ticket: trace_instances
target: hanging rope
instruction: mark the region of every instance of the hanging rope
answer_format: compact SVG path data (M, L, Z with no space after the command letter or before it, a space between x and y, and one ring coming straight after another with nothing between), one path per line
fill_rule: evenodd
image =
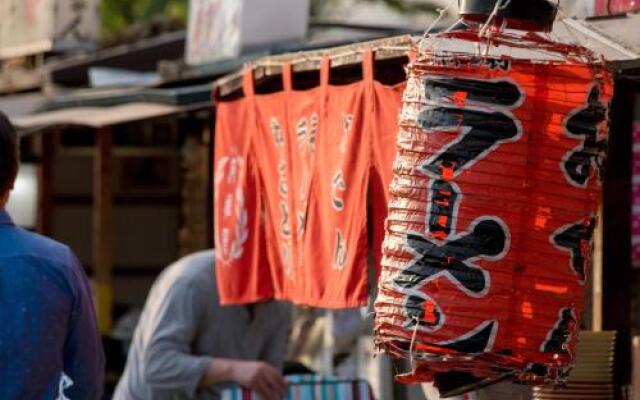
M429 27L426 30L422 38L419 43L419 47L420 51L422 51L428 37L432 31L440 22L451 8L456 2L456 0L449 0L445 8L437 9L439 14Z
M427 29L424 34L423 37L425 37L430 34L434 27L441 21L444 16L453 5L455 2L455 0L450 0L445 8L437 9L439 13L438 17L437 17Z
M478 34L479 38L486 40L486 47L483 55L488 58L489 52L492 45L492 41L493 33L491 29L492 25L496 18L499 12L507 8L510 4L512 0L500 0L496 2L496 3L492 12L489 16L487 20L480 30ZM506 18L499 29L499 32L502 32L506 27ZM477 50L480 54L480 48L478 45Z
M410 367L411 365L412 374L416 373L417 368L415 364L414 353L414 347L420 323L420 319L418 317L414 317L413 320L415 324L415 328L414 328L410 345Z
M480 38L488 38L487 33L490 27L497 16L498 12L503 10L507 8L510 4L512 0L500 0L496 2L496 3L492 12L487 20L483 26L480 30L478 34Z

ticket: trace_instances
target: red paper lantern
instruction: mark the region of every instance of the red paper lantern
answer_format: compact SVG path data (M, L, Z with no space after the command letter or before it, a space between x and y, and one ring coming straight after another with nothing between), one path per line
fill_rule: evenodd
M386 228L379 293L376 303L376 330L378 346L393 356L412 360L412 372L400 378L406 382L431 381L455 373L487 381L508 378L528 383L558 382L565 378L572 364L583 305L585 283L591 263L592 239L601 188L601 170L607 147L607 113L612 94L612 78L601 62L596 62L584 48L554 43L536 34L519 35L494 32L488 40L473 30L445 33L431 39L409 68L409 79L403 103ZM494 45L504 53L496 56L473 51L476 45ZM546 53L545 60L515 56L525 50ZM467 47L469 51L443 50Z

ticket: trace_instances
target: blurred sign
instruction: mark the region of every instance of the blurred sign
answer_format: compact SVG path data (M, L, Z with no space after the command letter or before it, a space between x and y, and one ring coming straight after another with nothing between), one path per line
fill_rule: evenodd
M217 59L234 57L240 54L240 24L242 1L238 0L227 1L223 0L190 0L187 52L187 64L200 64Z
M53 23L54 5L54 0L0 0L0 58L6 58L47 51L52 47L52 43L54 27Z
M99 0L0 0L0 59L15 57L45 52L50 50L56 45L60 44L65 47L96 41L98 34L98 10Z
M190 0L189 21L186 60L189 65L196 65L223 59L235 58L239 56L243 50L252 49L272 44L299 41L305 38L309 17L309 0Z
M622 13L630 11L640 10L640 0L595 0L595 11L596 15L605 15Z
M595 0L573 0L575 1L568 0L560 4L561 8L561 12L565 15L574 18L583 19L594 15Z
M55 10L55 18L54 43L55 47L63 49L97 42L100 33L99 29L101 21L99 15L100 0L55 0L56 5Z

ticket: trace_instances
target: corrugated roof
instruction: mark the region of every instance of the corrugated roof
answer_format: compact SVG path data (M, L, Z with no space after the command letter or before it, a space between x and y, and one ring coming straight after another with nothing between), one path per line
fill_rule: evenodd
M626 49L634 53L637 58L640 54L640 14L628 14L624 16L593 19L586 21L590 28L605 37L614 41Z
M131 88L112 90L88 90L54 98L44 108L49 110L53 109L68 108L60 111L46 111L30 116L24 116L43 108L46 98L42 95L13 96L8 98L0 98L0 109L6 112L20 129L32 130L59 125L79 125L97 128L104 126L164 116L199 107L203 108L209 106L210 92L211 85L205 84L178 88ZM569 19L556 23L553 35L565 42L577 42L604 56L613 70L619 73L640 68L640 14L627 15L585 20ZM213 65L203 66L195 75L201 77L219 75L239 67L259 55L255 54L244 58L222 61ZM273 50L269 53L281 53L285 51L308 50L320 47L327 48L328 44L312 43L293 48ZM291 57L296 54L291 53L266 59L270 61Z
M556 40L562 42L580 44L590 49L595 55L604 57L610 69L617 74L630 70L640 68L640 14L625 15L600 18L591 20L564 19L556 22L551 36ZM296 57L305 58L318 54L315 52L308 52L289 53L285 55L272 55L256 60L253 64L257 67L276 64L284 59L289 60ZM240 78L239 72L237 71L216 81L215 85L219 87L229 86L225 92L234 91ZM541 55L534 50L523 49L508 50L511 56L538 59ZM446 48L453 46L456 51L474 51L474 46L469 43L469 49L464 48L464 43L454 41L442 45ZM503 49L494 48L494 53L500 53ZM413 40L419 40L418 36ZM461 46L459 49L454 46Z
M586 20L567 19L561 22L556 23L553 33L565 42L577 42L592 50L594 53L603 55L612 70L619 73L640 67L640 14L631 14L627 15L617 16Z
M59 96L52 99L44 106L43 110L48 111L52 110L76 107L97 107L114 106L119 104L134 103L158 103L170 105L185 106L198 103L206 102L211 100L211 83L173 88L125 88L105 90L82 90Z

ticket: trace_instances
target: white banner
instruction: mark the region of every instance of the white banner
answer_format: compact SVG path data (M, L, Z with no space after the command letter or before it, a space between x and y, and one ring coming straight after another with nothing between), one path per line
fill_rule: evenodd
M188 64L195 65L218 59L231 58L237 57L241 52L240 33L240 23L243 1L239 0L191 0L190 4L186 60Z
M218 60L238 57L245 49L287 42L302 41L306 35L309 17L310 0L190 0L188 36L186 54L186 62L191 65L197 65Z
M99 33L99 23L98 12L99 0L0 0L0 59L16 57L40 53L51 50L55 44L61 43L68 47L75 44L95 41Z
M92 43L96 43L99 37L101 21L99 15L100 0L55 0L56 6L54 40L56 46L72 47L79 44Z
M53 41L54 23L54 0L0 0L0 58L7 58L43 52L51 49Z

